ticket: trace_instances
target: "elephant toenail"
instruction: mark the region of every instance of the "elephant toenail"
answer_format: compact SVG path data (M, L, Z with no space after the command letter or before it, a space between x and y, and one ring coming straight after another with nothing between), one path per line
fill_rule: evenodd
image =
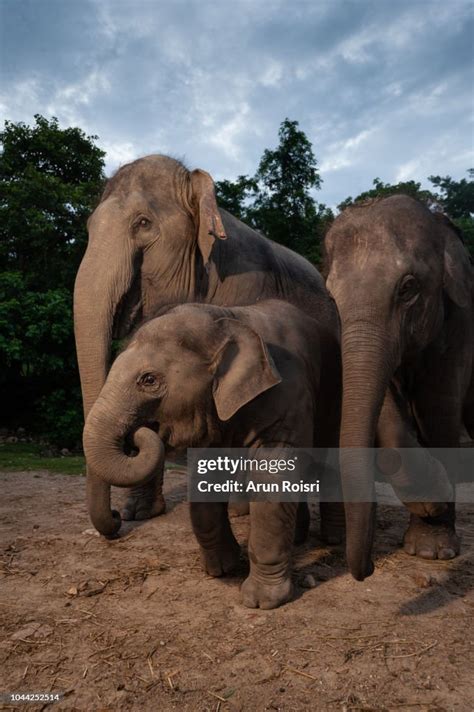
M456 554L454 550L450 548L443 548L439 550L438 557L440 559L445 560L454 558Z

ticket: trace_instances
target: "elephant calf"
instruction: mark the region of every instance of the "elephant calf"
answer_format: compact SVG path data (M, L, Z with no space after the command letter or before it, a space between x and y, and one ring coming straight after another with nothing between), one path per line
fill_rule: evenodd
M269 300L252 306L231 308L193 304L174 307L143 325L113 364L103 388L86 421L84 432L84 449L88 463L106 484L127 487L144 482L156 472L167 448L208 447L308 447L333 444L328 435L331 431L337 439L338 397L319 383L320 370L338 362L332 355L337 348L322 325L285 301ZM292 598L291 557L298 504L279 502L251 502L250 507L251 527L249 541L250 573L241 588L242 602L249 607L274 608ZM219 576L231 570L239 560L239 547L230 528L226 503L194 503L190 504L193 529L200 546L203 563L208 575ZM139 451L130 457L130 444Z

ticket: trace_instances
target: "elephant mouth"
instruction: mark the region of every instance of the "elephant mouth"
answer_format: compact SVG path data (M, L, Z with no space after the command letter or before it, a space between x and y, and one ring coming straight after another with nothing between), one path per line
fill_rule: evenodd
M135 444L134 437L137 430L141 428L146 428L153 431L158 434L164 445L166 445L166 441L160 436L160 424L156 421L146 421L141 423L136 427L128 432L124 438L123 443L123 453L129 457L135 457L138 455L139 451Z

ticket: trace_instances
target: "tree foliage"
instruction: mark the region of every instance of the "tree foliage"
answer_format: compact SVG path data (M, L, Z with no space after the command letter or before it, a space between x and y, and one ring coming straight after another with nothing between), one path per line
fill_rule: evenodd
M239 219L245 221L247 218L247 211L248 203L251 198L257 191L257 184L255 180L245 175L240 175L235 182L226 179L215 183L216 197L220 207L223 208Z
M340 212L354 203L363 201L374 198L383 197L388 197L392 195L401 194L407 195L426 203L430 204L437 201L432 191L421 189L421 183L413 180L401 182L394 184L385 183L378 177L373 180L373 188L363 192L353 199L351 195L337 206Z
M48 120L37 114L34 127L6 122L0 137L2 151L0 158L0 333L1 386L5 396L0 418L3 424L16 422L52 434L53 423L63 445L80 439L81 423L81 408L64 395L59 408L60 393L77 393L78 376L76 366L72 319L72 292L75 275L87 241L86 220L96 202L104 181L104 154L94 143L96 136L87 136L78 128L61 129L56 119ZM68 427L59 432L58 425L68 412Z
M321 240L327 225L333 218L332 212L323 204L318 204L312 194L321 187L322 180L319 174L311 143L296 121L292 121L287 118L281 124L279 130L279 142L276 148L264 151L257 170L253 177L242 175L234 182L226 180L216 183L219 204L273 240L299 252L315 263L319 260Z
M444 177L436 176L430 176L428 179L438 190L439 201L447 214L454 219L468 219L474 216L474 169L469 169L467 172L469 176L469 181L464 178L459 181L455 181L449 176Z

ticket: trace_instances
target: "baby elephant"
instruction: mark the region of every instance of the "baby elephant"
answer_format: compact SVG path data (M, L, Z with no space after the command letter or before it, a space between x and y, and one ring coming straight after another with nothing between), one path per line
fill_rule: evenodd
M180 305L145 323L113 364L105 384L86 421L84 432L84 448L87 460L94 471L106 484L127 487L145 482L155 474L167 448L183 449L189 447L312 447L337 443L337 399L327 386L319 388L319 376L323 360L328 362L324 382L331 384L331 369L337 369L337 347L318 322L285 301L271 300L246 307L228 308L199 304ZM241 589L242 602L249 607L275 608L292 598L291 557L298 504L286 502L250 502L249 573ZM219 577L231 570L239 560L239 547L230 527L226 503L194 502L190 506L193 529L200 546L203 564L208 574ZM329 432L333 432L333 442L329 442Z

